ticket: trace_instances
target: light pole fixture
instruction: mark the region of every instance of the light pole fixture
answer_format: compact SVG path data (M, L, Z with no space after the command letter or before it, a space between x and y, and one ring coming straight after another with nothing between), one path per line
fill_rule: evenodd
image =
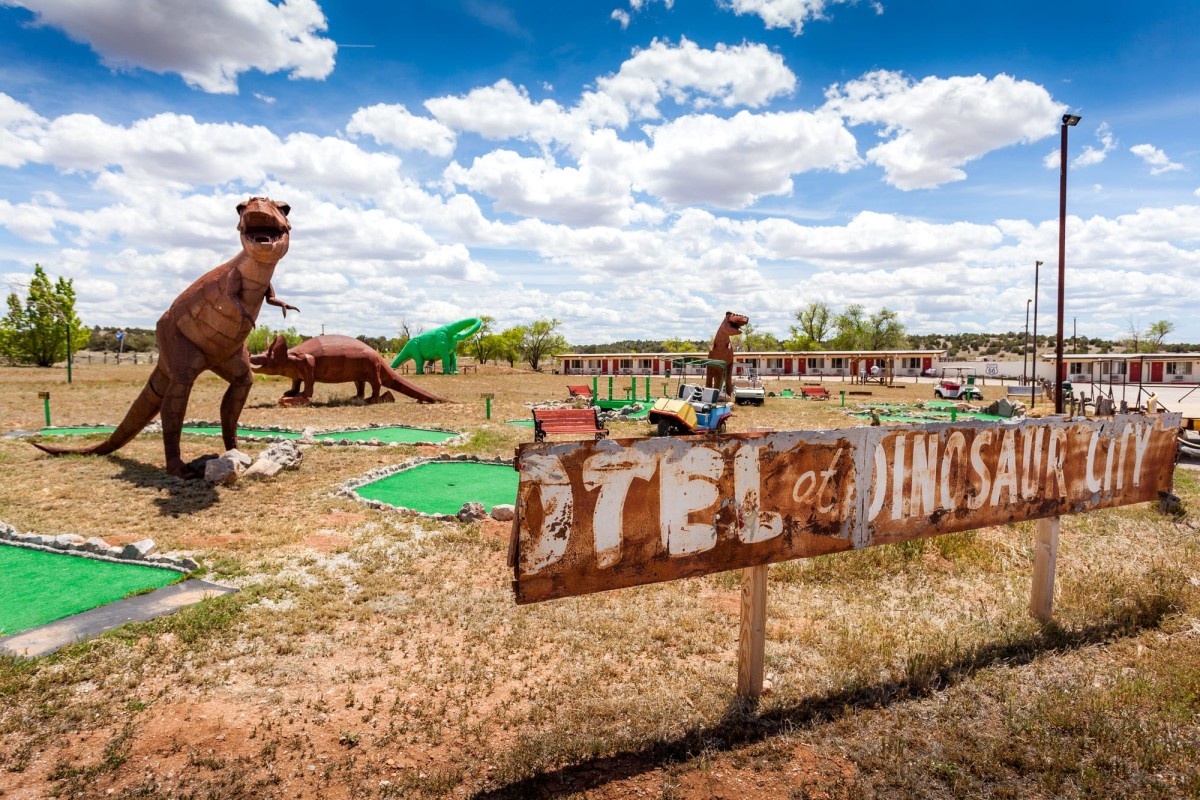
M1027 299L1023 352L1023 361L1022 386L1027 385L1027 372L1029 349L1029 312L1032 299Z
M1033 345L1031 359L1033 366L1033 383L1037 385L1037 347L1038 343L1037 336L1039 277L1039 271L1042 261L1035 261L1035 289L1033 301ZM1036 407L1037 392L1031 394L1031 407Z
M1076 126L1081 119L1080 115L1064 114L1062 118L1060 152L1060 186L1058 268L1057 317L1055 371L1054 383L1055 389L1055 414L1064 414L1063 375L1063 349L1065 293L1065 244L1068 128Z

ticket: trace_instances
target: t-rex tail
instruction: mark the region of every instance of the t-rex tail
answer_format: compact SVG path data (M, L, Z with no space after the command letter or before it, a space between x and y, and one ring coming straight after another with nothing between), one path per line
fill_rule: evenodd
M160 411L163 400L162 393L165 392L169 381L166 374L156 369L116 429L106 440L90 447L78 449L54 446L33 442L34 446L47 453L54 455L70 454L103 455L114 452L129 442L149 424Z
M381 383L388 388L398 391L418 401L428 403L451 402L446 398L426 390L407 380L398 373L386 365L381 378Z

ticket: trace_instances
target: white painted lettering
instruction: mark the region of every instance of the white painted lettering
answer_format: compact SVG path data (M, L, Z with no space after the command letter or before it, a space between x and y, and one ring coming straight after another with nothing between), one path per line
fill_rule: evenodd
M987 502L991 485L991 479L989 470L982 457L982 448L990 444L994 433L990 430L978 431L973 440L971 447L971 464L977 478L976 494L968 500L968 506L969 510L978 510Z
M966 448L966 437L961 431L955 431L949 435L941 460L940 479L940 499L942 508L953 511L956 505L955 499L951 492L950 479L951 472L955 467L955 462L961 462Z
M1100 430L1096 429L1092 434L1090 438L1087 453L1085 469L1085 478L1088 491L1094 494L1101 490L1101 481L1099 477L1095 475L1095 468L1096 452L1100 437Z
M917 434L914 438L912 458L910 514L914 516L923 516L931 514L937 509L936 500L937 496L936 487L939 441L939 437L935 432L928 435Z
M561 559L566 550L573 522L572 490L560 459L554 455L532 454L522 459L522 469L537 485L541 500L542 521L535 545L524 559L523 570L530 574L535 574Z
M595 506L593 518L594 546L597 564L601 568L613 567L620 560L625 501L633 479L651 480L657 467L657 460L653 453L632 448L622 448L597 453L586 460L582 469L583 486L589 491L599 490L599 496Z
M1051 428L1049 434L1049 439L1046 469L1046 495L1050 496L1052 480L1057 486L1057 493L1059 497L1065 497L1069 494L1063 468L1063 455L1066 448L1067 438L1067 431L1062 428Z
M996 473L990 497L990 505L997 506L1000 502L1001 492L1007 489L1009 501L1015 501L1018 497L1016 466L1015 438L1016 434L1015 429L1009 429L1004 432L997 461Z
M879 442L875 445L872 493L871 503L868 510L868 521L874 521L882 510L885 502L887 479L887 463L883 443Z
M901 434L894 436L894 451L892 471L892 520L900 520L905 514L908 503L903 490L907 471L905 461L906 435Z
M780 513L763 511L761 507L762 495L760 467L761 450L770 449L770 443L760 440L745 442L736 452L734 462L734 488L737 511L738 538L746 544L767 540L779 535L783 529L783 522Z
M1045 429L1041 426L1035 429L1025 428L1022 432L1023 445L1021 475L1021 497L1027 500L1033 499L1037 495L1040 484L1043 442Z
M1140 486L1142 464L1143 458L1148 448L1150 441L1150 437L1154 426L1147 424L1137 424L1134 429L1134 446L1135 450L1134 467L1134 471L1132 479L1134 488Z
M691 522L691 513L714 507L718 499L718 491L715 482L723 473L724 463L720 453L708 447L687 445L679 441L680 446L664 457L660 474L660 535L663 548L671 555L685 555L710 549L715 545L717 532L715 514L707 522Z

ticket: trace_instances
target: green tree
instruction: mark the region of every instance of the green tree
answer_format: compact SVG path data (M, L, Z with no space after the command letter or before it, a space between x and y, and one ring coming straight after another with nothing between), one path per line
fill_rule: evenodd
M741 328L741 336L735 339L735 348L740 351L763 352L771 352L783 350L783 346L779 339L773 334L769 332L760 332L748 323Z
M900 321L897 313L886 308L868 316L863 306L859 304L851 304L835 319L834 326L837 331L832 343L834 349L843 350L881 350L902 348L906 345L907 339L903 325Z
M494 357L494 351L498 344L497 338L493 333L495 321L494 317L483 315L478 318L482 323L475 335L459 343L459 348L462 353L472 355L478 364L486 363L490 358Z
M510 367L515 368L517 362L521 357L521 344L526 334L526 326L514 326L503 331L496 337L494 357L507 361Z
M264 353L274 340L280 333L284 336L289 348L293 347L305 341L305 337L297 333L294 327L283 330L273 330L268 326L264 325L257 327L248 334L246 341L247 350L252 354Z
M561 324L560 320L554 319L549 320L542 318L525 327L518 349L522 358L528 362L532 370L537 371L542 360L555 352L562 352L569 348L567 341L557 331Z
M67 358L69 341L72 350L85 346L90 337L90 330L85 327L75 313L75 294L72 280L60 277L52 284L42 266L35 263L34 276L30 283L24 305L15 291L9 295L7 301L8 312L0 322L0 355L15 363L49 367Z
M793 349L802 350L814 350L821 346L825 341L834 325L834 316L832 310L827 304L814 301L809 303L795 314L798 324L790 327L791 335L789 342Z

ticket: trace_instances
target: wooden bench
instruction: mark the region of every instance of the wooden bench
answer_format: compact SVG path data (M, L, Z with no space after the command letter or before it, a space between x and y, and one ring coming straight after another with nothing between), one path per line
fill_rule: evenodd
M601 426L596 408L586 408L584 409L534 409L533 414L536 442L543 442L548 435L559 434L578 435L582 434L593 435L598 441L608 435L609 431Z
M829 398L830 394L824 386L818 387L810 387L806 386L801 388L802 396L806 399L810 399L825 400Z
M567 386L570 397L577 397L590 399L592 396L592 392L590 387L586 385L569 385Z

